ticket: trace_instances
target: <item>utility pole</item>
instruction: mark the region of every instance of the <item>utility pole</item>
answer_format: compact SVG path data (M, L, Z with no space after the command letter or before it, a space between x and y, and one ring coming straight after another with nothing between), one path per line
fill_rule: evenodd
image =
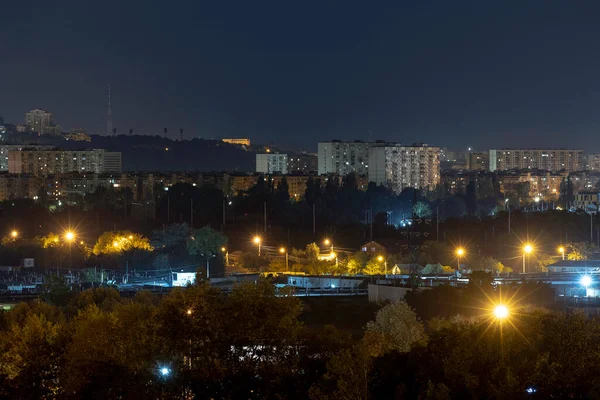
M313 223L313 236L316 232L316 206L317 205L313 204L313 211L312 215Z
M590 243L593 243L593 213L590 213Z
M437 205L436 210L436 241L439 242L439 205Z
M371 206L369 210L370 229L370 238L372 241L373 237L373 217L372 213L373 211Z

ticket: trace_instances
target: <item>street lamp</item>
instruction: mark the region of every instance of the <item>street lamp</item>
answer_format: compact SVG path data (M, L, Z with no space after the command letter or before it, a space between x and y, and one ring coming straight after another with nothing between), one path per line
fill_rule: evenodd
M14 239L16 239L18 235L18 232L16 230L12 230L11 233L11 237Z
M460 247L456 249L456 253L458 262L458 266L457 270L460 270L460 263L461 257L465 254L465 250L461 247Z
M65 234L65 238L68 242L72 242L75 238L75 236L74 232L70 231L66 231Z
M501 321L505 319L509 316L509 312L508 308L504 305L499 305L494 308L494 314L495 318Z
M330 246L331 244L331 251L333 254L334 250L334 247L332 241L329 239L325 239L324 242L325 246Z
M378 256L377 260L380 262L384 262L384 269L386 277L387 275L387 261L384 257L380 255L381 256Z
M283 254L285 253L286 269L286 271L289 271L289 262L288 253L286 249L287 248L281 247L279 250L280 253Z
M226 265L227 267L229 264L229 254L226 248L222 246L221 251L225 253Z
M260 258L261 250L261 238L257 236L255 236L253 240L256 245L257 243L258 249L258 255Z
M558 249L558 252L562 254L562 259L564 262L565 258L565 248L562 246L561 245Z
M590 276L586 275L580 279L580 281L581 285L587 288L588 287L592 284L592 279Z
M526 255L530 254L533 250L533 248L530 244L526 244L523 249L523 273L526 273Z

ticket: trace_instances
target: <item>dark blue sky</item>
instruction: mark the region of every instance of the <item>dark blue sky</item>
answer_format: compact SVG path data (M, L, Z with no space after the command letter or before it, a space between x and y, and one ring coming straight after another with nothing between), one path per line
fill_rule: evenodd
M600 152L600 33L598 1L378 1L206 1L200 0L156 2L134 0L90 2L4 1L0 26L0 113L8 122L22 123L26 110L37 107L51 110L64 130L81 125L93 133L105 131L107 85L112 83L114 125L121 134L133 127L137 133L161 133L166 126L173 138L182 126L188 137L250 137L253 141L316 150L316 141L332 139L383 139L463 148L469 145L479 148L516 146L579 147Z

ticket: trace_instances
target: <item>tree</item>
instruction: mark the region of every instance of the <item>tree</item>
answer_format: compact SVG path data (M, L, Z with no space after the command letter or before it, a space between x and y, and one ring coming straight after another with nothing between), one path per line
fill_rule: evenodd
M59 235L51 232L46 236L44 236L40 238L40 242L41 246L45 249L49 248L58 247L61 245L60 239Z
M443 266L441 264L437 263L438 264L428 264L423 268L422 273L422 274L427 275L433 275L442 274L446 273Z
M525 201L529 199L530 191L530 182L518 182L515 189L517 195L521 201Z
M221 248L225 246L227 242L227 237L220 232L216 231L208 226L206 226L194 232L196 233L187 241L187 247L189 255L193 257L201 257L206 260L207 276L209 276L209 267L210 259L222 253Z
M12 324L10 328L0 334L0 373L7 384L13 388L10 398L30 398L34 399L53 398L60 390L57 371L58 373L64 351L61 347L59 332L61 325L48 320L44 315L29 313L25 318L22 324Z
M491 257L486 257L480 260L480 268L484 270L485 271L490 271L496 273L502 273L505 267L504 266L501 262Z
M432 212L430 207L429 204L425 203L426 202L418 201L413 207L413 213L416 218L429 218L432 216Z
M286 204L290 201L289 192L289 187L286 176L283 176L277 187L276 191L275 192L275 198L278 205L281 205Z
M557 257L552 254L544 253L538 253L540 254L535 254L537 267L541 272L547 272L547 267L552 264L556 262L557 258Z
M304 195L304 199L307 204L312 207L317 201L321 195L321 183L320 179L314 179L311 175L308 180L306 185L306 189Z
M92 250L95 255L106 254L118 254L126 251L139 250L149 252L153 251L153 248L150 243L149 239L139 234L127 231L108 231L103 233L98 239Z
M314 242L306 245L306 248L305 253L306 257L309 262L314 262L318 260L318 256L320 255L320 250L319 246L315 243Z
M384 273L385 265L383 261L379 261L377 257L372 257L367 263L363 271L361 272L367 275L380 275Z
M597 247L589 243L585 242L577 242L575 243L570 243L566 245L567 256L568 260L587 260L593 254L597 252Z
M404 301L399 301L387 305L377 312L375 321L372 321L367 324L367 331L379 334L383 336L384 344L383 348L385 352L389 351L408 352L415 343L425 341L425 333L423 325L419 322L415 313Z

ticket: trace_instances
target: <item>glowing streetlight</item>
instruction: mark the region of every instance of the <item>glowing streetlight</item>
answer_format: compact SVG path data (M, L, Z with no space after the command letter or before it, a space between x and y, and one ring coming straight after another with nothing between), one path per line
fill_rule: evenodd
M167 377L170 373L171 372L170 368L166 367L161 367L159 371L160 373L163 377Z
M75 238L75 236L74 232L70 231L67 231L65 234L65 238L68 242L72 242Z
M522 272L525 273L526 273L526 255L530 254L533 250L533 248L531 244L526 244L523 249L523 268Z
M558 252L562 254L562 259L564 262L565 258L565 248L562 246L561 245L558 249Z
M384 269L385 267L384 272L386 276L387 274L387 261L384 257L380 255L380 256L377 257L377 260L380 262L384 262Z
M11 236L13 239L17 238L18 234L19 233L15 230L11 231Z
M260 258L261 250L261 238L257 236L255 236L253 240L256 245L257 243L258 249L258 255Z
M505 319L509 316L509 312L508 308L504 305L499 305L494 308L494 315L496 319L501 320Z
M289 271L289 261L287 249L283 247L282 246L279 250L279 251L281 254L285 254L286 267L286 271Z
M327 246L331 246L331 250L332 254L334 252L334 248L333 243L330 239L325 239L324 241L324 245Z
M465 253L465 250L461 247L460 247L456 249L456 254L458 262L458 266L457 270L460 270L460 261L462 257Z
M114 247L117 248L119 247L119 243L118 241L114 241L113 244Z
M129 235L128 239L129 238L131 241L133 239L133 235Z
M189 308L186 312L187 315L191 315L192 314L192 310L190 309Z
M225 248L227 247L223 247L222 246L221 251L225 253L226 266L228 266L229 262L229 254L227 249Z
M580 281L581 285L587 288L588 287L592 284L592 279L590 276L586 275L582 277L581 277Z

